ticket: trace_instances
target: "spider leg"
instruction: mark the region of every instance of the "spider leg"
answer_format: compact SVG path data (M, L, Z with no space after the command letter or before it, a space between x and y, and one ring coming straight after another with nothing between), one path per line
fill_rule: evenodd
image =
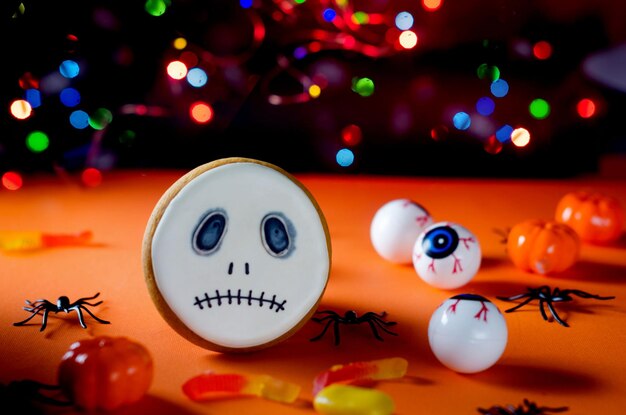
M67 309L70 310L74 310L77 312L79 321L81 326L86 329L87 327L84 321L84 319L79 305L74 306Z
M311 341L316 341L322 338L326 332L329 327L333 322L332 320L331 320L327 322L321 333L314 337L309 340Z
M376 326L372 320L369 320L367 321L370 327L375 338L380 341L384 341L385 340L381 337L376 328Z
M569 327L569 326L565 321L561 319L556 311L553 306L551 301L546 301L548 308L555 320L565 327Z
M335 346L338 346L340 343L340 335L339 324L339 320L334 320L334 325L333 327L335 340L334 341Z
M386 311L382 311L380 314L373 312L368 312L361 316L361 319L366 319L375 317L380 318L385 318L387 314Z
M545 304L547 301L548 300L540 299L539 302L539 306L541 314L544 320L548 321L548 317L546 312L545 309Z
M78 305L78 307L77 312L79 308L84 310L97 321L101 323L102 324L110 324L110 322L97 317L91 311L85 307L81 305Z
M96 298L100 295L100 291L93 296L92 297L88 297L78 298L80 299L76 300L76 303L84 303L86 299L87 300L91 300Z
M337 318L337 316L333 315L328 315L328 316L320 318L312 318L313 321L320 323L326 320Z
M372 322L385 332L392 335L398 335L397 333L393 332L386 327L385 326L395 325L398 323L394 322L387 322L381 321L377 319L372 319L371 322Z
M520 294L508 297L499 296L495 297L503 301L514 301L521 298L526 297L528 297L532 295L531 293L524 293Z
M528 297L528 298L517 305L513 307L506 310L504 311L507 312L512 312L520 308L534 300L536 298L530 297Z
M593 294L588 293L580 290L563 290L562 293L566 293L565 292L576 295L582 298L591 298L601 300L606 300L613 299L616 297L614 296L601 296Z
M22 321L15 323L12 324L15 326L19 326L23 325L29 321L34 317L45 307L41 306L40 306L32 309L26 309L28 308L24 307L25 310L30 312L32 313L29 317Z
M74 304L86 305L94 307L99 305L103 303L103 301L99 301L95 303L90 303L85 301L81 301L79 300Z
M45 329L47 326L47 321L49 310L50 309L45 308L43 314L42 321L42 325L40 329L40 332L45 330Z
M339 314L334 311L330 310L324 310L322 311L318 311L314 314L325 314L331 316L335 316L339 317Z

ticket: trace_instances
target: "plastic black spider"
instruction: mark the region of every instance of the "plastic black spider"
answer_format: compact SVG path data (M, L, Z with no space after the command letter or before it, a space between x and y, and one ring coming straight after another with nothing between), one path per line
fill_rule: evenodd
M487 409L478 408L478 413L486 415L540 415L550 413L557 413L566 411L570 408L566 407L553 408L545 407L538 407L534 402L524 399L523 405L519 405L515 408L512 404L505 407L499 406L493 406Z
M380 314L372 312L367 312L359 317L354 310L346 311L343 316L330 310L316 312L316 315L325 315L324 317L312 318L313 321L320 323L327 321L326 325L320 334L310 339L310 341L316 341L322 338L332 323L333 325L335 345L340 344L340 336L339 325L342 324L354 325L355 324L368 323L376 340L384 341L378 332L377 327L389 334L396 336L398 334L391 331L386 327L398 324L395 322L384 321L386 314L385 310Z
M27 300L25 301L28 306L23 307L24 310L33 313L28 318L20 322L14 323L14 326L22 326L41 312L43 312L42 324L40 331L46 330L47 322L47 317L50 312L57 313L63 311L68 313L73 310L77 312L79 321L82 327L87 328L83 318L82 309L90 315L97 321L103 324L110 324L110 322L96 317L85 305L94 307L100 305L103 301L99 301L96 303L90 303L86 301L97 298L101 293L98 293L91 297L81 298L71 304L69 298L65 296L59 297L55 305L46 299L40 299L33 302Z
M610 296L604 297L579 290L573 289L567 289L561 290L557 287L552 290L548 285L544 285L537 288L526 288L529 292L509 297L496 297L504 301L514 301L523 298L527 298L519 304L509 309L505 310L507 313L515 311L533 300L539 300L540 313L546 322L548 319L545 309L546 304L555 320L565 327L570 327L567 323L560 318L553 306L553 303L560 302L573 301L573 295L583 298L591 298L599 300L605 300L614 299L614 296Z

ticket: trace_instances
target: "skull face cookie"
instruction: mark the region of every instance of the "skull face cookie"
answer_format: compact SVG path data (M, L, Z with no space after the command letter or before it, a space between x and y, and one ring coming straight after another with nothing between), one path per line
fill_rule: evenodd
M149 292L160 313L175 330L191 341L207 349L224 352L242 352L265 348L284 340L296 332L314 313L327 284L330 270L331 254L329 234L325 218L310 192L295 178L276 166L257 160L241 158L226 158L202 165L183 176L166 191L152 213L144 236L143 251L144 272Z

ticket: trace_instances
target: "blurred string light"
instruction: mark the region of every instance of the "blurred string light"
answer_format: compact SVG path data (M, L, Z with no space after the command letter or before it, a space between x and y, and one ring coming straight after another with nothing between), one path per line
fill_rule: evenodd
M59 72L64 78L72 79L79 75L80 69L78 63L72 60L65 60L60 64L59 68Z
M339 166L343 167L347 167L351 166L354 162L355 156L354 158L354 154L350 149L344 148L338 151L336 155L336 161Z
M22 177L18 172L12 171L7 171L2 176L2 185L8 190L19 190L23 185L23 181Z
M552 54L552 45L547 41L542 40L535 43L532 50L534 57L540 60L545 60L550 58Z
M422 0L422 5L424 9L424 10L432 12L439 10L442 6L443 4L443 0Z
M144 5L144 8L147 13L153 16L158 17L164 14L169 6L171 5L171 0L147 0Z
M511 135L513 131L513 127L507 124L505 124L496 131L495 135L498 141L502 143L506 143L507 142L511 139Z
M513 130L511 134L511 140L515 146L520 147L524 147L529 144L530 140L530 134L528 130L520 127Z
M350 124L343 128L341 132L341 136L343 143L349 146L356 146L361 142L362 138L362 132L360 127L354 124Z
M75 107L80 104L81 100L81 95L76 89L71 87L68 87L61 90L59 96L61 103L65 106L70 108Z
M26 101L30 104L33 109L41 106L41 94L39 90L34 88L30 88L25 90L24 97Z
M195 68L190 69L186 76L188 83L195 88L199 88L205 86L208 80L207 72L202 69L198 67L193 67Z
M328 9L323 10L322 15L323 19L328 22L333 22L333 20L337 17L337 13L334 9L330 8L326 8Z
M81 180L84 185L90 187L95 187L99 186L102 182L103 178L102 172L96 168L92 167L84 169L81 174Z
M172 43L174 48L178 50L184 50L187 46L188 42L187 41L184 37L178 37Z
M247 9L251 8L253 4L253 0L240 0L239 2L242 8Z
M11 102L10 109L11 115L17 119L22 120L27 119L32 113L32 107L29 102L23 99L18 99Z
M213 118L214 113L212 108L207 102L198 101L191 104L189 108L189 113L192 121L198 124L205 124L211 121Z
M81 110L76 110L71 113L69 117L70 125L76 129L86 129L89 125L89 115L85 111Z
M92 113L89 117L89 125L95 130L103 130L112 122L113 118L111 111L105 108L99 108Z
M412 14L408 12L404 11L399 13L398 13L395 18L395 25L399 30L403 31L411 29L414 23L414 18Z
M439 125L437 126L432 128L430 132L430 137L435 141L441 141L447 138L449 131L448 127L445 125Z
M319 85L315 84L314 84L309 87L308 92L311 98L317 98L319 97L321 93L321 89Z
M482 97L477 100L476 105L476 109L478 113L484 116L489 116L494 112L495 108L495 103L492 98L486 97Z
M495 65L489 65L483 62L477 69L477 75L479 79L487 79L491 82L497 81L500 77L500 69Z
M175 60L170 62L167 66L167 73L171 78L175 80L179 80L184 79L187 75L188 70L186 65L182 62L178 60Z
M577 102L576 110L579 116L586 119L594 116L596 112L596 105L593 100L588 98L584 98Z
M497 154L501 152L503 148L503 144L499 141L495 135L491 135L485 141L483 145L484 150L488 153L493 155Z
M40 153L44 151L48 148L49 144L49 138L44 132L36 130L38 131L33 131L27 135L26 140L26 145L29 150L35 153Z
M529 111L532 117L539 120L543 120L549 116L551 109L549 104L546 100L539 98L532 100L529 106Z
M410 30L405 30L400 34L399 38L399 42L401 46L405 49L410 49L414 48L417 44L418 42L418 38L416 34L412 31Z
M459 130L468 130L471 125L471 118L469 114L461 111L462 112L457 112L453 117L453 125Z
M370 78L364 77L360 78L356 77L352 81L352 90L361 96L366 97L371 96L374 92L375 88L374 83Z
M491 94L498 98L500 98L504 97L508 94L509 90L509 86L507 82L503 79L500 78L495 81L491 83L490 88Z

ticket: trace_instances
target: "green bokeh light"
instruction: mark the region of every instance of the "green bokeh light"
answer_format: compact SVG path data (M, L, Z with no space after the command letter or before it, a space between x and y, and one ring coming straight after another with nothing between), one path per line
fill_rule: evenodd
M356 11L352 16L352 20L356 23L361 25L369 23L369 16L366 12L360 11Z
M147 0L144 7L146 11L151 15L157 17L163 15L167 9L167 8L172 2L168 0Z
M40 131L34 131L30 132L26 138L26 145L29 150L33 152L38 153L42 152L48 148L49 144L49 138L44 132Z
M487 79L491 82L497 81L500 77L500 71L498 67L494 65L489 65L483 62L477 69L477 74L480 79Z
M353 78L353 85L352 90L362 96L367 97L371 96L374 92L374 83L371 79L363 77L365 78Z
M539 120L544 119L548 117L550 113L550 106L548 102L541 98L537 98L530 103L529 108L530 113L534 118Z
M105 108L98 108L94 113L89 116L89 124L93 129L97 130L101 130L107 127L112 121L113 117L111 111Z

